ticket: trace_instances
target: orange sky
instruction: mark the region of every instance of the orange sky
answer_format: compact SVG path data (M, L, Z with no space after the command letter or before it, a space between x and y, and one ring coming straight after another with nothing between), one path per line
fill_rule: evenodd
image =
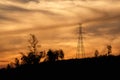
M19 52L26 52L28 43L27 41L29 33L35 34L38 39L41 46L42 47L38 49L41 50L46 50L50 48L55 49L63 49L65 53L65 57L66 59L71 58L75 58L76 53L77 41L78 33L77 35L78 23L82 23L84 34L84 39L85 53L87 57L92 56L94 56L95 49L99 49L99 52L102 54L106 53L105 49L107 44L111 44L113 48L113 53L115 54L119 54L120 50L119 51L120 45L120 30L120 10L119 12L120 6L120 1L118 0L70 0L72 1L66 0L67 1L59 0L55 1L55 0L7 0L1 0L0 3L0 46L1 44L0 51L0 64L1 66L6 64L7 63L8 63L16 57L20 56Z

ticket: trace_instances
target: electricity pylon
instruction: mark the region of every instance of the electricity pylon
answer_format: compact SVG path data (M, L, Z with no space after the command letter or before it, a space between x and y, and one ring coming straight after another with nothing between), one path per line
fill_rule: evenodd
M84 58L85 57L85 53L84 46L83 37L82 24L79 24L78 31L78 38L77 49L76 58L81 58L79 57Z

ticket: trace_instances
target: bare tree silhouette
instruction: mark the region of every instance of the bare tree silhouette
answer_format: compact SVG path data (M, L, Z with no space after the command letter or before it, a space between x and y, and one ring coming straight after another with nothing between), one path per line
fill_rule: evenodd
M28 48L29 46L29 52L26 56L24 53L20 53L22 54L21 60L23 65L24 64L38 64L40 61L42 57L44 57L45 52L44 54L44 52L40 52L38 53L37 51L38 41L35 35L34 34L30 34L30 38L28 40L29 44Z
M29 44L28 49L29 47L30 52L36 53L37 49L38 44L37 46L38 42L38 41L35 35L34 34L30 34L30 38L28 40Z

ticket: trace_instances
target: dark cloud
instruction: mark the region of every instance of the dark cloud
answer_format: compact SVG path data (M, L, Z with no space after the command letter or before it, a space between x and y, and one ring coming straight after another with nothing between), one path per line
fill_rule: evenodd
M120 34L120 30L119 32L120 28L120 23L119 22L120 18L116 18L118 19L115 18L114 19L110 19L109 21L109 18L107 22L107 19L105 22L104 20L99 22L95 22L98 24L94 24L86 28L85 27L86 34L87 34L92 37L97 38L95 37L104 38L110 39L117 38ZM92 35L89 35L90 34Z
M110 15L106 15L106 16L95 17L95 18L88 18L88 19L84 19L76 23L79 24L80 23L80 24L89 24L89 23L94 23L94 22L97 23L99 26L97 26L97 27L99 27L99 28L105 28L106 25L109 25L109 24L111 21L116 21L117 23L115 23L119 25L119 22L118 21L120 20L120 15L119 14L120 12L118 12L118 14L113 13L113 14ZM95 27L95 28L93 28L93 31L94 31L94 29L96 29L96 25L92 25L92 27ZM91 28L91 26L88 26L88 29ZM108 24L105 23L105 22L109 22ZM104 27L101 26L103 24ZM100 22L103 22L102 24Z
M14 15L13 17L15 11L16 12L28 12L30 10L16 6L12 5L6 5L0 4L0 13L1 11L0 18L0 22L1 20L0 24L2 22L10 21L8 22L19 22L19 18L18 20Z
M0 24L2 22L10 21L8 22L19 22L19 18L18 20L14 15L15 13L14 12L29 12L29 10L24 8L12 5L8 5L0 4L0 22L1 20ZM18 13L18 14L19 14L20 13Z
M6 42L0 43L2 45L0 49L0 51L2 53L2 52L11 52L11 51L16 51L18 49L18 50L22 48L23 49L24 46L22 47L17 45L21 44L20 40L17 39L16 41L13 38L13 41L10 41L10 40L8 41L8 40L4 40L4 41L7 41L7 42L5 43ZM16 37L16 38L19 38L19 37ZM16 43L13 43L13 41ZM20 42L19 44L17 42ZM7 42L8 42L8 43ZM1 54L0 55L1 55Z
M29 10L24 8L12 5L6 5L0 4L0 10L7 11L20 11L18 12L23 11L29 11Z
M4 51L8 52L6 51L12 51L17 49L15 48L10 48L6 46L8 45L5 45L0 48L0 52L6 52Z
M10 12L14 13L13 12L13 11L16 12L22 12L20 13L24 12L28 13L26 12L30 13L28 12L34 12L32 13L37 12L42 14L51 15L61 15L59 13L51 12L53 11L44 10L40 9L42 10L32 9L28 9L21 7L13 5L6 5L0 4L0 11L5 11L11 14Z
M27 17L30 16L31 18L30 14L33 15L31 14L37 13L38 15L41 14L46 16L50 18L53 17L57 16L61 16L61 14L53 12L48 10L44 10L40 9L41 10L33 9L27 9L19 6L11 5L0 4L0 13L1 11L0 18L0 23L4 23L5 22L6 24L7 21L12 22L23 22L23 20L18 16L21 16L22 13L24 15L25 12L25 15L28 14Z
M83 8L93 12L96 13L103 14L101 15L106 15L107 13L105 11L97 9L94 7L95 8L91 7L88 7L88 5L84 6L79 4L80 5L78 5L74 3L72 4L79 8Z
M39 0L10 0L12 1L21 3L25 3L34 2L39 3Z
M0 13L0 21L7 21L14 22L18 22L18 20L11 17L7 17L6 15L1 15Z
M103 32L100 31L100 29L107 29L108 28L108 30L109 30L108 32L105 33L110 34L110 32L111 32L111 34L113 34L113 31L114 31L114 34L117 34L119 32L120 29L119 29L120 28L119 25L120 25L120 23L118 22L120 20L120 16L119 15L110 16L110 17L100 17L100 18L95 18L95 19L88 19L88 20L85 20L83 21L83 25L88 23L97 22L97 25L92 25L92 26L89 26L85 29L86 31L84 32L91 33L97 36L100 35L102 36L103 35ZM73 21L68 23L67 20L59 23L57 20L56 24L51 24L50 22L49 25L33 25L33 28L28 28L28 29L15 30L15 31L4 31L4 32L0 32L0 34L3 34L6 33L6 35L8 34L9 35L9 34L18 34L22 32L22 33L25 33L25 32L37 31L37 30L51 30L51 29L60 29L60 28L64 28L64 27L74 27L77 26L80 23L79 21ZM114 20L115 21L116 18L116 23L113 24L113 26L111 26L112 25L110 21L113 21ZM113 30L113 31L110 31L110 29ZM108 21L108 23L105 22ZM113 29L116 29L116 30L113 30ZM115 27L113 27L114 25ZM113 29L111 29L112 27ZM107 24L105 25L105 24ZM59 20L60 20L60 19ZM82 23L82 22L81 22ZM116 26L115 26L116 25ZM110 31L110 32L109 31ZM76 32L75 33L76 33Z
M4 60L0 60L0 62L8 62L10 61Z

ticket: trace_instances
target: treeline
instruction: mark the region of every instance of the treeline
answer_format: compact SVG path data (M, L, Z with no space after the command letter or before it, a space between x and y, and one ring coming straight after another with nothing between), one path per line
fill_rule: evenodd
M22 56L20 59L16 58L15 59L14 63L13 61L12 64L8 64L7 67L7 69L19 67L22 65L37 64L41 63L41 59L42 60L44 60L42 62L54 62L59 60L63 60L64 58L64 53L62 49L54 50L50 49L46 52L47 51L38 51L38 45L39 47L38 42L40 41L38 41L36 36L34 34L30 34L30 38L28 39L29 45L28 47L29 49L28 53L26 54L22 52L21 54Z
M23 52L19 53L23 56L19 58L21 59L15 58L14 62L12 62L12 63L7 65L7 69L18 67L22 65L31 64L38 64L42 62L40 61L45 62L54 62L59 60L63 60L64 58L64 51L62 49L54 50L50 49L46 51L38 51L38 47L41 45L38 44L39 42L37 38L34 34L31 34L29 35L28 44L29 42L28 46L28 50L29 50L27 54L26 54ZM100 55L99 50L100 49L96 50L95 49L94 57L108 56L111 55L112 51L112 46L111 45L107 45L106 47L107 51L104 55Z

